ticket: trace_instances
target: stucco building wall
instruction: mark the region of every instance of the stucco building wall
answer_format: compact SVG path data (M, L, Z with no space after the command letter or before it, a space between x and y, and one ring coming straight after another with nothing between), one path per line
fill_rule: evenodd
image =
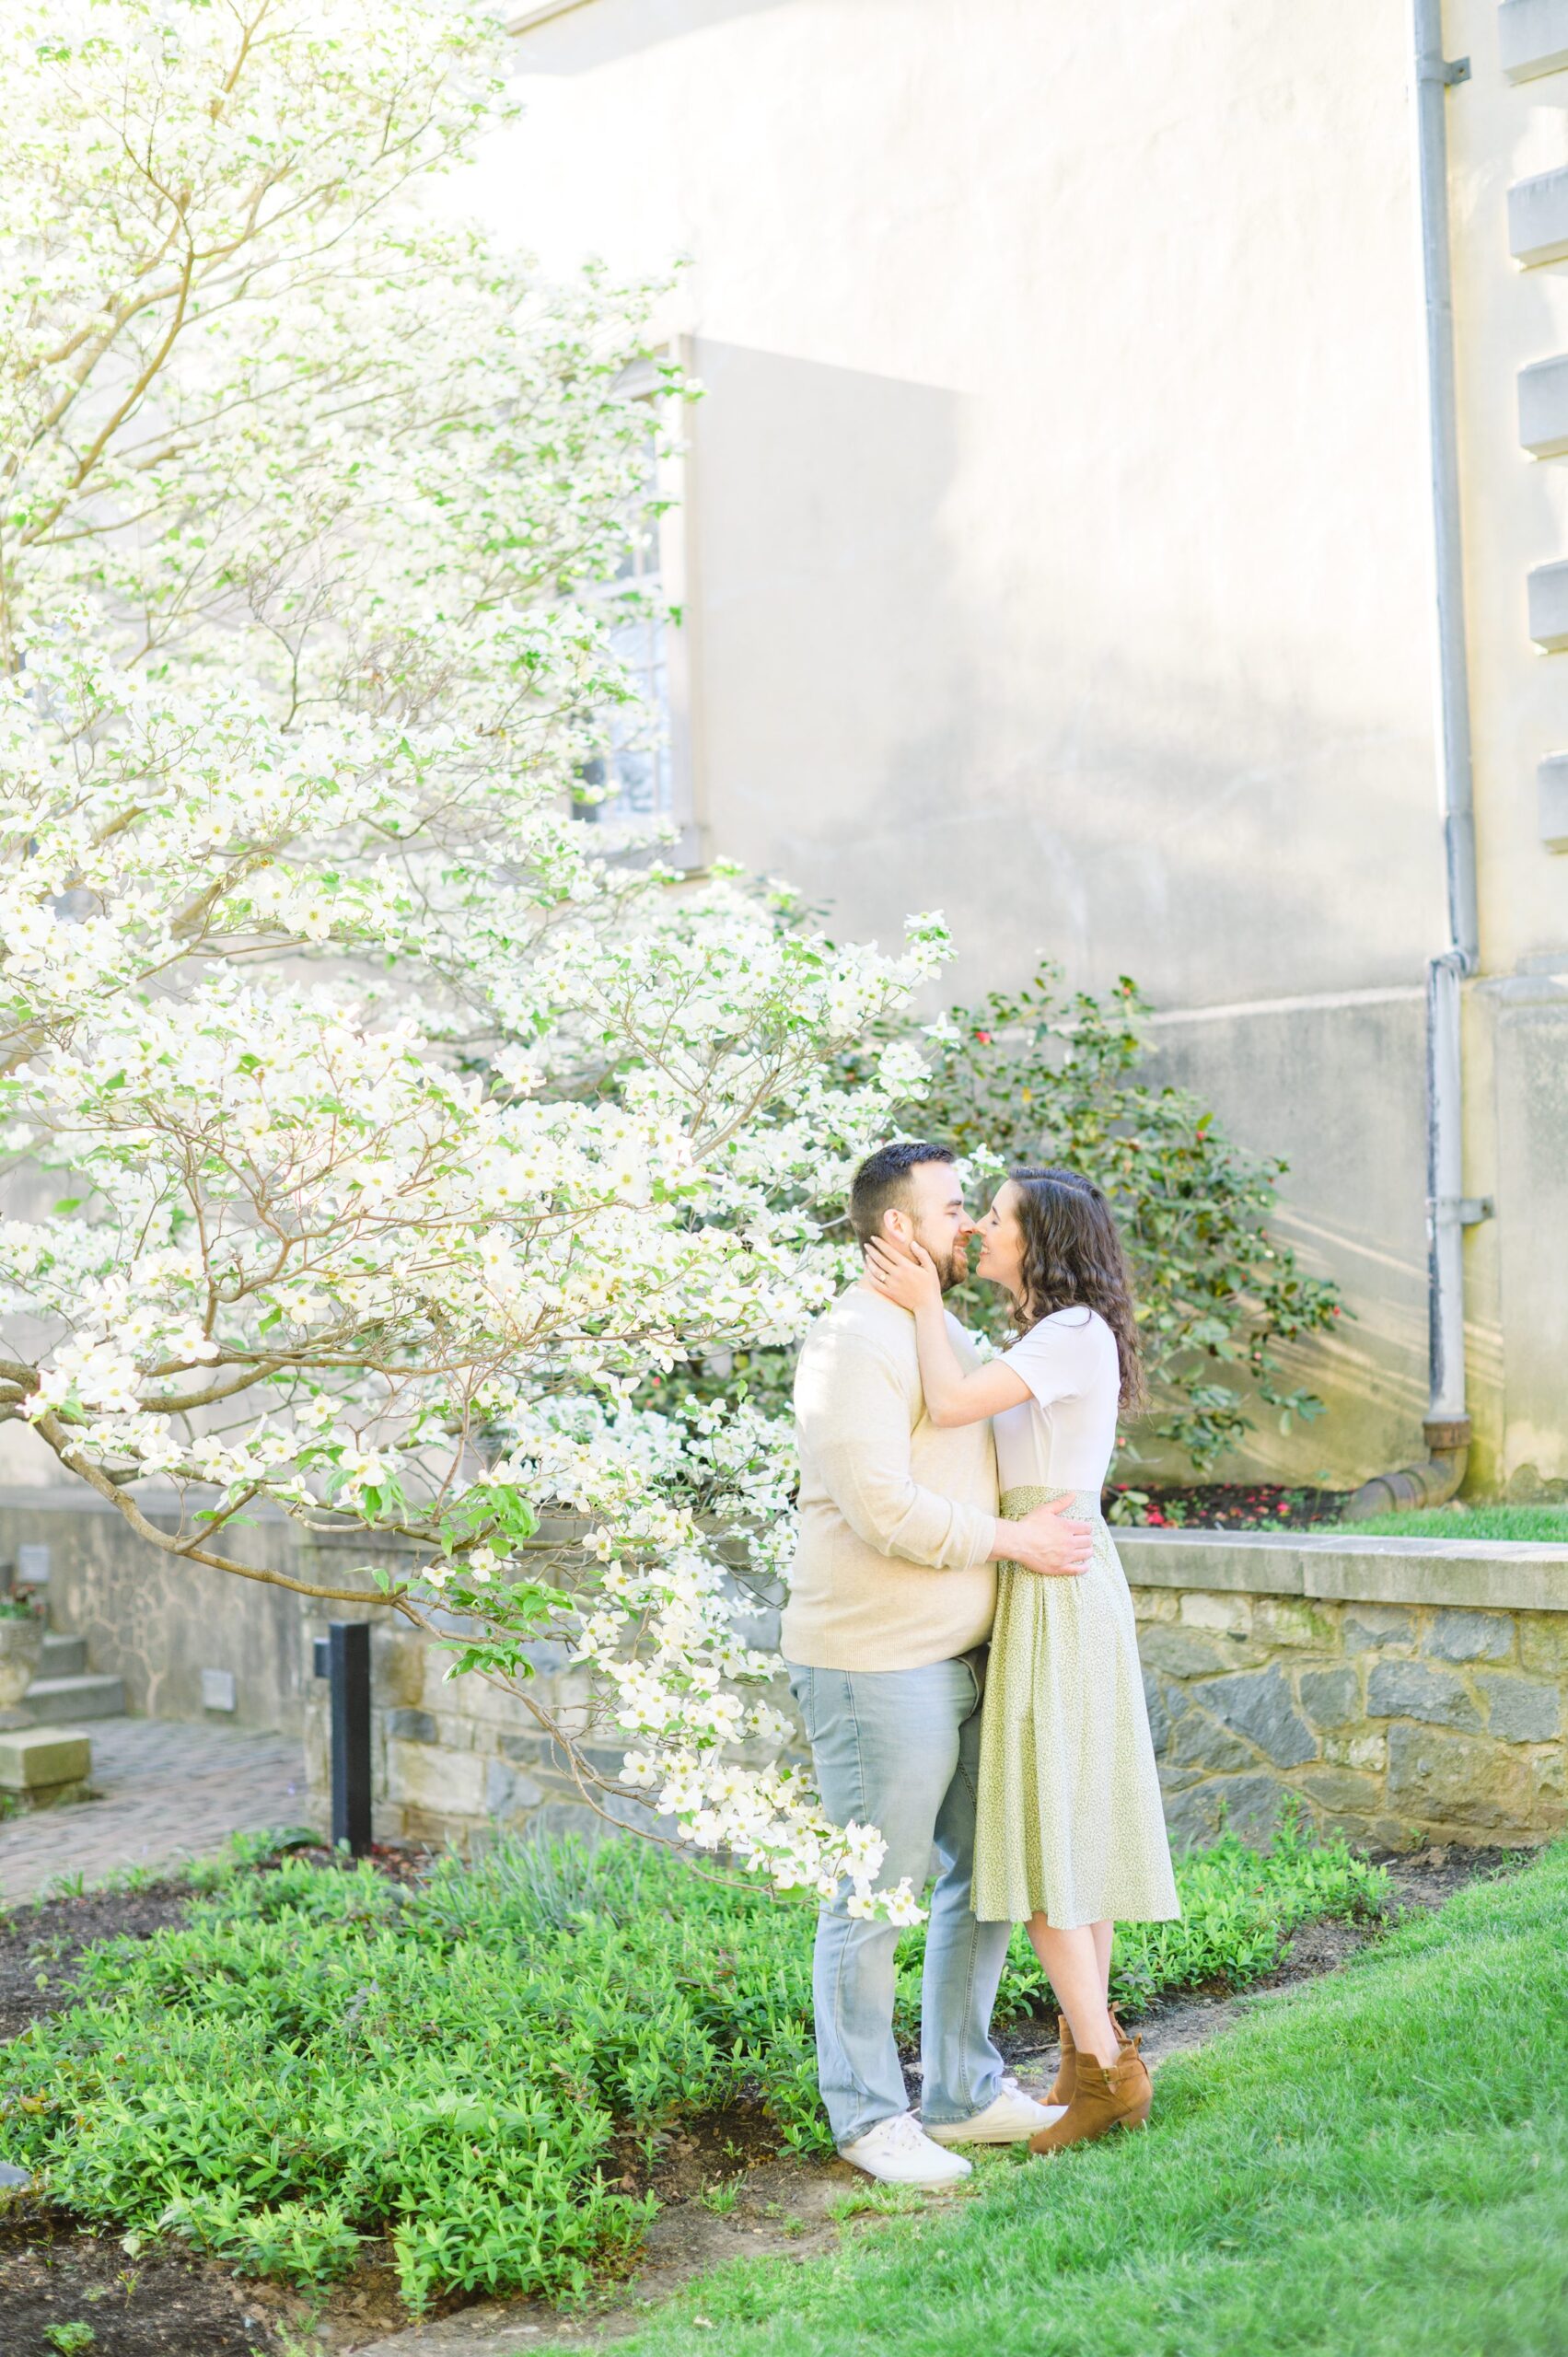
M523 22L515 49L526 112L464 192L563 269L592 250L626 271L691 258L666 308L710 393L692 416L683 516L690 784L701 842L798 882L843 931L891 936L906 910L942 906L958 936L954 993L1020 981L1044 948L1090 988L1131 971L1156 1001L1162 1068L1204 1092L1237 1135L1292 1161L1283 1226L1310 1263L1338 1276L1356 1315L1311 1361L1333 1412L1304 1432L1259 1431L1250 1469L1347 1481L1411 1455L1426 1395L1422 972L1446 938L1434 776L1433 598L1407 10L1345 0L1118 0L1068 13L1018 0L582 0ZM1504 81L1492 0L1451 8L1449 51L1473 50L1472 79L1450 97L1485 974L1472 991L1467 1190L1495 1194L1499 1219L1469 1238L1476 1475L1519 1489L1568 1477L1558 1341L1568 1277L1554 1174L1568 1157L1562 973L1568 974L1568 859L1543 848L1535 817L1535 760L1568 740L1568 657L1538 655L1525 628L1526 566L1568 549L1568 464L1525 458L1512 416L1516 366L1567 344L1568 271L1520 273L1506 252L1507 183L1568 157L1562 89Z

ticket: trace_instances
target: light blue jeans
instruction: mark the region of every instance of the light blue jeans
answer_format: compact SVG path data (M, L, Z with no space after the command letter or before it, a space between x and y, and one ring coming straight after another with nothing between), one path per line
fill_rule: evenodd
M998 2092L1004 2061L989 2035L989 2023L1011 1930L1007 1922L977 1922L970 1903L984 1650L904 1672L848 1672L788 1666L791 1684L813 1752L818 1787L830 1820L877 1826L888 1846L878 1883L890 1886L908 1875L920 1894L935 1848L939 1868L927 1922L922 2010L923 2118L929 2123L954 2123L984 2109ZM836 2144L851 2143L878 2122L909 2108L892 2025L898 1929L849 1917L843 1890L819 1911L813 1965L819 2084Z

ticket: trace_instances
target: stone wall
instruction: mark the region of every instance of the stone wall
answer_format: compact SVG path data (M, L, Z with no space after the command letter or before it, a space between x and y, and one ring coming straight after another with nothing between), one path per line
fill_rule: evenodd
M1540 1840L1568 1827L1568 1550L1300 1536L1288 1542L1246 1534L1118 1534L1134 1599L1169 1825L1179 1844L1207 1840L1226 1821L1249 1839L1265 1839L1286 1796L1296 1795L1318 1825L1344 1829L1358 1843L1400 1847L1420 1838L1477 1845ZM475 1847L500 1823L542 1831L594 1828L562 1759L524 1703L472 1677L447 1680L446 1651L381 1614L373 1644L376 1822L379 1832ZM548 1710L572 1707L577 1689L557 1649L537 1647L532 1694ZM307 1705L308 1765L319 1816L326 1808L326 1690L318 1686Z
M297 1731L302 1720L301 1689L308 1660L301 1655L301 1601L287 1590L235 1576L167 1553L139 1537L114 1508L78 1483L0 1489L0 1560L15 1564L23 1545L48 1548L47 1603L52 1629L86 1638L92 1670L122 1678L134 1713L189 1721L212 1720L253 1730ZM235 1533L245 1559L261 1568L291 1572L297 1553L294 1526L275 1513ZM235 1711L215 1715L203 1708L202 1670L221 1669L234 1676ZM144 1499L149 1518L173 1529L173 1515Z
M482 1845L497 1826L525 1826L533 1835L575 1829L590 1834L597 1824L558 1751L523 1701L473 1675L448 1680L451 1655L443 1646L384 1612L372 1612L372 1759L374 1826L377 1838L401 1838L470 1851ZM308 1684L303 1718L311 1817L325 1825L329 1812L329 1692L323 1680ZM530 1649L535 1670L528 1690L548 1712L571 1709L578 1685L559 1648L541 1645ZM326 1632L327 1615L307 1620L307 1639ZM613 1773L626 1746L606 1753L603 1765Z
M365 1618L372 1622L372 1784L376 1836L449 1845L467 1852L482 1846L498 1827L524 1827L536 1837L571 1829L592 1839L601 1825L572 1776L565 1758L525 1701L473 1673L451 1678L452 1651L385 1608L310 1605L302 1622L305 1661L332 1619ZM327 1682L308 1677L302 1701L309 1815L325 1826L330 1815L330 1707ZM540 1643L525 1649L532 1672L527 1694L548 1716L572 1721L585 1700L586 1683L558 1645ZM365 1561L364 1543L344 1539L301 1550L304 1576L329 1584L345 1560ZM546 1523L538 1544L551 1550L572 1541L573 1526ZM647 1811L600 1801L610 1822L649 1821ZM613 1776L628 1746L624 1740L607 1747L596 1762ZM433 1616L443 1634L459 1635L465 1623L451 1616ZM380 1560L395 1569L396 1552L384 1550Z
M1568 1550L1334 1538L1137 1533L1121 1545L1140 1622L1140 1644L1169 1826L1179 1842L1208 1840L1224 1820L1250 1838L1264 1838L1287 1795L1296 1795L1319 1824L1342 1828L1359 1842L1398 1847L1418 1837L1470 1844L1542 1840L1568 1828Z
M1250 1836L1263 1836L1287 1794L1360 1841L1394 1845L1421 1837L1478 1844L1542 1840L1568 1827L1568 1549L1341 1537L1127 1531L1117 1538L1133 1593L1169 1820L1179 1840L1202 1840L1225 1818ZM0 1558L27 1542L48 1541L52 1624L88 1638L92 1667L124 1677L132 1710L174 1718L202 1719L201 1668L234 1671L239 1725L305 1730L313 1816L327 1817L327 1687L311 1676L310 1639L353 1608L322 1606L169 1558L138 1539L114 1513L79 1492L0 1492ZM497 1824L594 1827L561 1757L525 1703L471 1676L448 1680L451 1655L379 1608L364 1608L373 1624L375 1809L377 1832L473 1846ZM366 1556L363 1539L304 1550L281 1518L245 1532L257 1563L331 1582ZM530 1695L549 1712L572 1706L575 1683L558 1649L536 1647ZM776 1632L761 1616L747 1639L769 1646Z

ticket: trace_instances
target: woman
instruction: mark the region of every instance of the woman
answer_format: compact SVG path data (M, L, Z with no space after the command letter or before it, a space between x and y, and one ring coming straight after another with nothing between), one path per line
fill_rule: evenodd
M1091 1567L1082 1576L1045 1578L1002 1564L983 1713L973 1905L979 1919L1022 1921L1062 2007L1062 2068L1049 2101L1067 2108L1030 2142L1045 2152L1148 2119L1149 2073L1108 2008L1114 1921L1174 1919L1179 1911L1142 1682L1131 1596L1099 1504L1121 1412L1143 1399L1139 1343L1124 1254L1105 1195L1072 1170L1020 1168L1001 1187L983 1223L976 1272L1011 1294L1018 1339L998 1360L965 1374L947 1337L938 1271L918 1243L906 1259L873 1242L865 1272L878 1292L914 1313L925 1410L938 1427L993 1419L1003 1515L1012 1519L1065 1494L1096 1532Z

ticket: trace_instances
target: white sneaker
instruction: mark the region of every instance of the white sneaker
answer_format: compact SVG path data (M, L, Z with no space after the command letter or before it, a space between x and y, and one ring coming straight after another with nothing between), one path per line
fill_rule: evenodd
M924 2133L912 2113L907 2111L878 2122L862 2137L838 2148L840 2156L880 2182L931 2188L952 2185L971 2175L971 2163L945 2151Z
M1062 2118L1066 2107L1044 2106L1023 2093L1016 2078L1004 2076L998 2094L983 2111L958 2122L924 2125L926 2138L943 2146L970 2142L992 2144L1005 2144L1027 2140Z

